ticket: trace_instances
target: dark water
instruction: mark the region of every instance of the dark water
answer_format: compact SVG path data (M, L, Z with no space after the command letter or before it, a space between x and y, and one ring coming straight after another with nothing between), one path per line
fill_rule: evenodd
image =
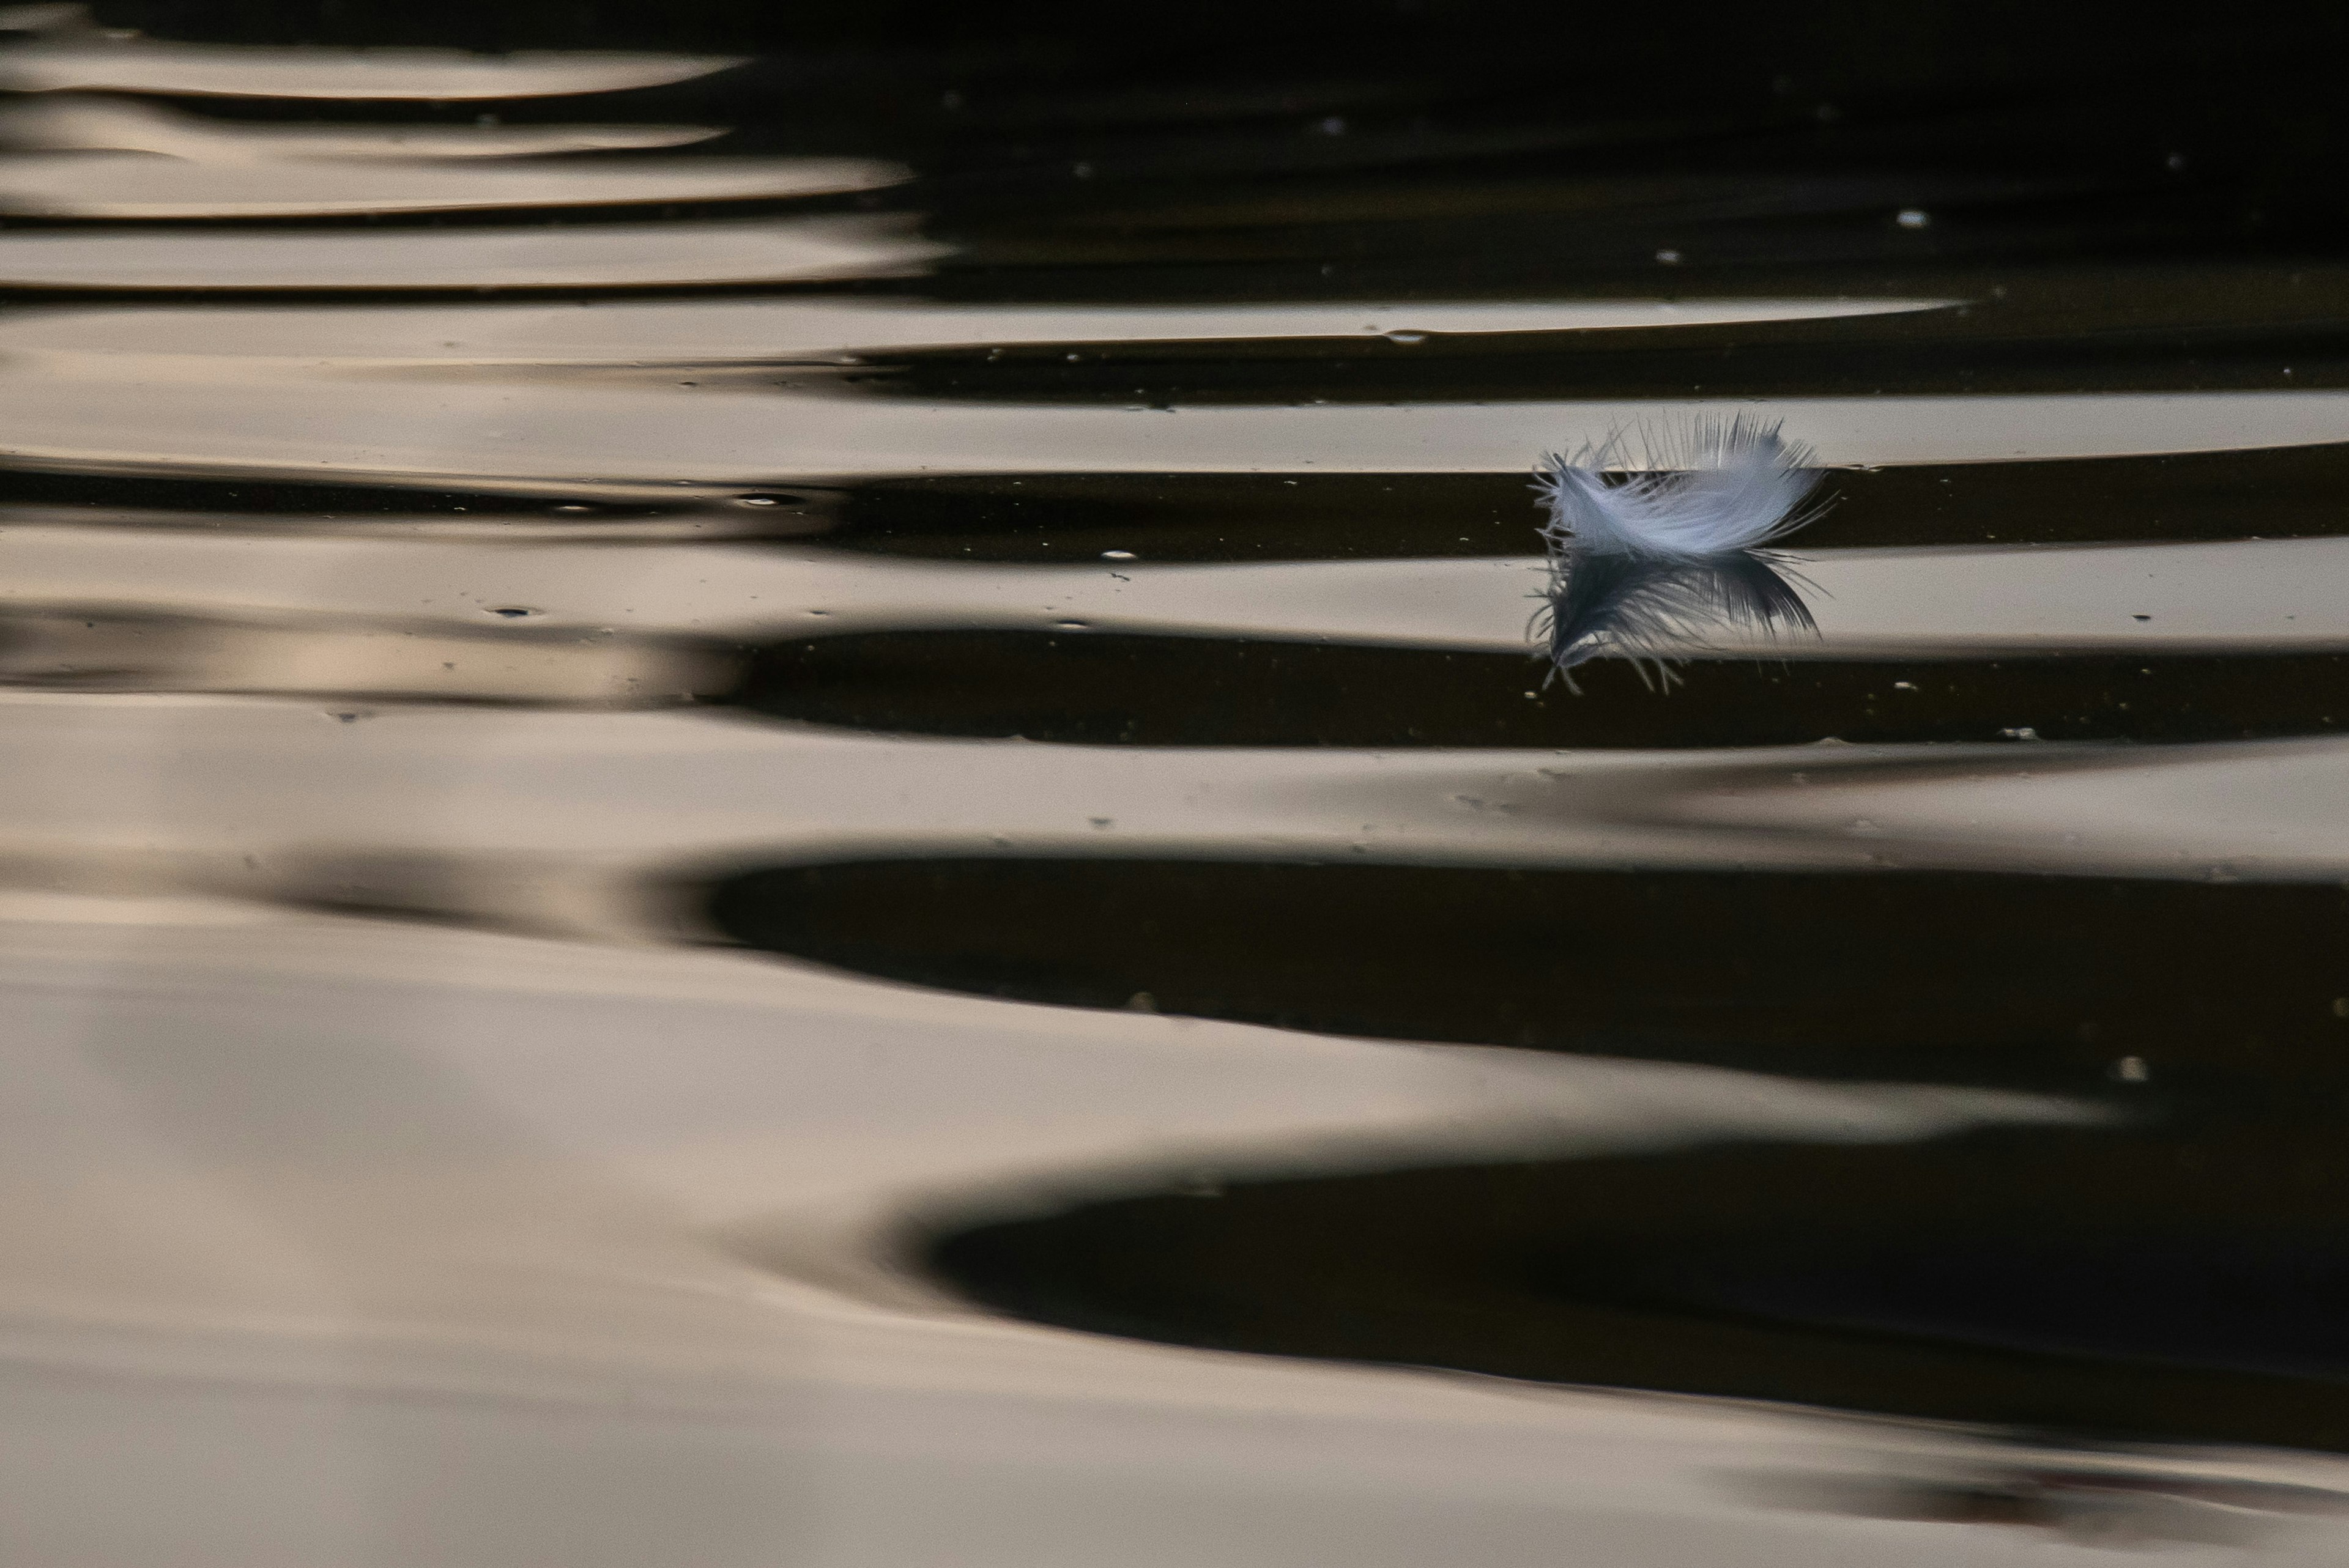
M119 4L0 15L0 1558L40 1565L187 1564L1622 1564L2341 1561L2349 1479L2349 135L2334 79L2349 22L2281 6L2069 18L2023 6L1693 15L1397 0L1385 7L603 6ZM1661 668L1553 593L1529 474L1545 453L1743 416L1777 423L1826 469L1826 513L1737 580L1801 614L1677 623ZM1686 607L1719 579L1586 567L1574 593Z

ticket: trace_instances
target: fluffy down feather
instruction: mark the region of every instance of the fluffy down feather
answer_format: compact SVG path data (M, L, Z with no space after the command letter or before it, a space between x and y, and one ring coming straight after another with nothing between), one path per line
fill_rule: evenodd
M1810 500L1821 477L1805 447L1781 439L1778 428L1739 416L1726 424L1706 421L1683 433L1640 431L1643 461L1629 463L1625 433L1571 455L1548 454L1537 470L1536 487L1547 503L1550 518L1542 531L1553 550L1671 559L1713 556L1768 543L1811 521L1825 509Z

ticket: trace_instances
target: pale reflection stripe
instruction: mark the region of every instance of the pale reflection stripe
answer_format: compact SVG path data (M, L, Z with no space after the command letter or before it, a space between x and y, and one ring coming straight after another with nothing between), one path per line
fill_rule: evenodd
M98 358L127 355L234 360L191 373L260 379L295 366L305 370L377 366L518 367L759 364L777 357L894 349L1377 336L1391 334L1492 334L1692 326L1864 316L1933 310L1958 302L1930 298L1584 299L1460 302L1111 305L966 304L912 299L781 299L599 302L594 310L539 303L460 305L52 309L0 318L0 349Z
M244 232L165 231L144 233L0 232L0 284L14 287L233 290L634 286L834 280L912 274L949 252L949 247L916 238L905 224L862 218L812 218L800 220L439 229L402 232L395 244L372 232Z
M678 486L725 489L875 477L999 473L1526 473L1540 453L1600 439L1644 419L1775 418L1829 465L1953 463L2196 451L2328 443L2349 438L2349 393L2106 394L2040 397L1827 398L1747 402L1577 402L1138 409L945 403L807 395L762 385L694 386L690 366L600 377L532 380L477 371L264 375L212 359L14 352L0 343L0 454L24 466L110 472L460 486L595 496L680 495Z
M2033 744L1794 747L1707 752L1179 750L868 736L709 712L610 714L509 709L492 719L444 707L378 707L364 722L341 723L314 702L257 698L0 693L0 859L120 869L131 861L222 892L276 861L335 855L487 863L520 898L535 877L663 886L745 863L933 854L1185 855L1255 861L1316 857L1459 865L1720 867L1767 870L1946 869L2280 881L2349 879L2349 740L2334 738L2185 746Z
M1538 557L1203 564L1092 561L1064 567L927 562L800 546L679 543L629 544L207 532L192 529L11 522L0 512L0 604L23 609L113 608L233 621L346 617L467 633L481 629L498 606L528 606L528 630L759 639L934 627L1054 630L1074 622L1097 630L1505 652L1526 651L1545 571ZM1738 641L1725 632L1692 649L1796 658L1964 658L2031 653L2284 651L2349 647L2349 537L2306 540L2071 548L1964 548L1818 552L1801 560L1820 636Z
M0 154L0 211L51 217L156 219L290 217L532 207L773 199L869 190L899 181L905 172L897 165L870 160L763 158L575 162L283 160L238 164L194 163L134 152Z
M0 140L18 151L139 151L198 161L250 163L273 159L459 159L547 155L580 151L667 148L708 139L722 133L718 128L667 125L346 124L341 125L242 123L181 113L129 100L61 95L26 98L0 107Z
M0 88L19 91L95 90L171 95L355 100L452 101L600 93L664 86L701 77L742 63L745 57L582 51L524 51L502 56L429 48L343 49L314 46L225 46L77 34L14 45L0 55Z

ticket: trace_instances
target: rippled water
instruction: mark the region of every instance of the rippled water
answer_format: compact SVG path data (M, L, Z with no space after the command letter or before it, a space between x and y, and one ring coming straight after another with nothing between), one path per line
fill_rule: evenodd
M821 1564L823 1568L1790 1563L2342 1561L2349 1525L2349 205L2333 20L2230 16L2137 42L2036 15L1591 23L1433 0L1371 14L1200 8L1149 44L1077 7L733 9L714 1L649 12L21 5L0 16L0 1558L34 1564ZM1803 614L1682 625L1662 672L1599 636L1570 673L1529 476L1543 453L1747 415L1812 449L1834 504L1762 569ZM1645 568L1577 580L1587 599L1702 591Z

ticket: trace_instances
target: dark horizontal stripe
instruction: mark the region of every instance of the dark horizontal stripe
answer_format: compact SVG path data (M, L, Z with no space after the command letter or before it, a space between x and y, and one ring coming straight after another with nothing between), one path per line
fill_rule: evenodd
M2349 1449L2348 1164L2332 1101L2321 1113L2251 1125L2014 1130L1891 1147L1733 1146L1642 1157L1542 1161L1212 1185L1092 1202L936 1238L928 1259L946 1282L996 1310L1062 1326L1220 1349L1443 1367L1557 1382L1788 1401L1904 1416L2138 1438Z
M1188 346L1124 343L1062 347L870 355L870 368L843 378L877 393L930 400L1108 406L1445 403L1883 396L1937 396L2306 389L2349 384L2349 331L2337 317L2251 328L2142 327L2088 335L1952 334L1942 324L1951 313L1921 312L1800 322L1762 322L1481 337L1435 335L1418 342L1301 340Z
M846 482L820 489L830 545L860 551L952 560L1068 563L1122 548L1155 561L1250 561L1522 555L1538 552L1531 469L1539 454L1527 452L1526 475L1255 475L1235 474L968 476ZM1829 474L1830 511L1790 542L1795 549L2334 537L2349 531L2349 444L2152 456L1914 466Z
M1576 667L1573 686L1549 679L1547 663L1528 655L1089 632L926 631L856 634L771 645L758 653L735 702L780 717L872 730L1103 745L1190 747L1713 748L1802 744L1832 738L1853 742L1998 741L2028 729L2043 739L2216 740L2332 733L2349 725L2349 653L2094 655L1944 661L1699 659L1679 665L1671 690L1659 690L1622 660L1599 660Z
M879 860L747 871L714 887L709 906L718 925L740 943L895 980L1037 1002L1115 1009L1143 994L1162 1011L1361 1036L1661 1057L1864 1077L1948 1072L2011 1081L2092 1082L2125 1051L2220 1076L2251 1072L2349 1088L2349 1026L2333 1009L2349 985L2349 892L2338 887L1914 872L1788 873L1499 869L1361 863L1010 857Z
M587 520L599 516L626 519L661 515L677 509L643 503L587 500L559 493L536 495L424 485L410 487L250 476L220 478L161 474L98 473L11 465L0 459L0 505L144 510L190 515L211 514L216 524L258 515L289 519L364 517L373 514L467 514L476 517L543 518L559 507L580 507L562 516Z

